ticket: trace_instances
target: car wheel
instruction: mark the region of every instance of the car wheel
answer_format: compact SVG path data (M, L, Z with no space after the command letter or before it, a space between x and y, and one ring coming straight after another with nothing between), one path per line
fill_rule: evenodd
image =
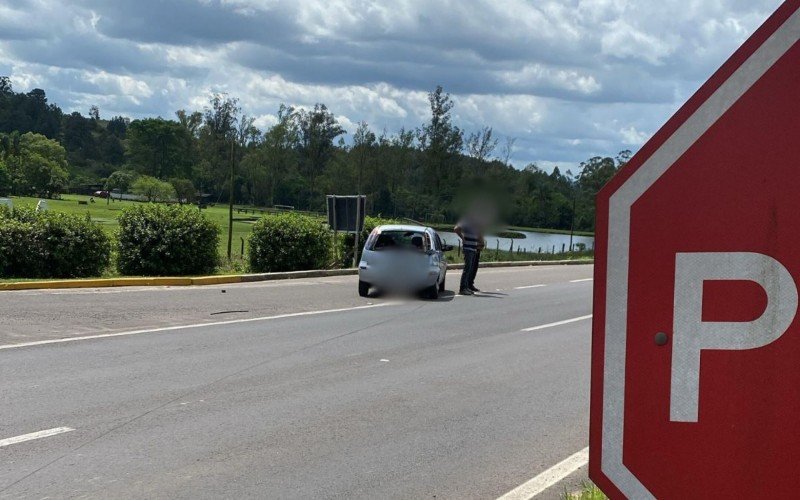
M359 280L358 291L359 289L359 295L362 297L368 297L370 289L370 284L366 282Z
M446 276L447 275L443 276L441 283L439 284L438 291L440 292L444 292L446 289Z
M425 289L423 294L425 298L432 300L437 300L439 297L439 289L438 285L435 284Z

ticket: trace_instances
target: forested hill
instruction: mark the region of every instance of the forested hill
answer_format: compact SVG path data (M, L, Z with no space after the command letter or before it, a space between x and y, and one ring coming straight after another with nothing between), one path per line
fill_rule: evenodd
M15 93L8 78L0 76L0 193L43 196L98 186L129 191L159 184L178 196L191 199L196 191L212 195L213 200L227 202L233 163L235 203L260 206L289 205L304 209L324 211L324 194L367 194L369 213L439 222L454 222L459 212L460 193L483 188L501 194L506 219L512 225L569 229L575 205L576 229L594 230L594 197L599 188L630 158L628 150L615 157L589 158L576 175L556 169L550 174L532 165L520 170L509 165L514 139L497 139L489 126L478 131L461 131L451 120L453 101L440 87L430 93L431 118L414 130L400 130L393 133L373 131L363 122L354 130L344 130L333 113L320 103L310 110L282 106L277 112L277 123L263 132L254 126L254 119L239 107L237 99L213 94L204 110L177 110L173 119L149 118L132 121L124 117L102 118L99 110L92 106L87 117L78 112L64 113L56 104L48 102L45 91L37 88L27 93ZM346 144L344 134L352 135Z

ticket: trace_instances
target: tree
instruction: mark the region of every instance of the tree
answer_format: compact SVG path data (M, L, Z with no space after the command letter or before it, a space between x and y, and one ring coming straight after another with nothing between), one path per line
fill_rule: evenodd
M163 202L170 201L176 197L175 190L170 182L165 182L150 176L142 175L133 182L132 189L133 193L142 196L149 202Z
M6 195L10 193L12 188L11 181L11 177L8 169L4 161L0 159L0 195Z
M176 178L170 181L174 189L179 203L181 204L188 203L193 203L197 192L191 180Z
M199 139L199 148L202 159L197 169L197 179L202 186L212 187L222 195L224 185L228 183L231 176L231 154L236 136L238 120L241 109L238 104L238 99L231 98L224 94L213 94L203 114L203 124L200 130Z
M358 127L353 137L353 142L352 153L355 157L357 173L357 194L363 193L363 181L364 171L367 164L373 155L376 144L376 136L369 128L368 124L362 121L358 123Z
M75 165L86 165L88 159L94 157L95 149L95 141L92 132L92 123L78 112L74 112L69 115L65 116L62 125L62 131L63 137L62 142L65 148L69 153L70 162Z
M39 134L29 132L20 136L16 153L6 157L7 167L10 172L15 191L19 194L35 194L40 196L49 197L61 192L66 185L69 175L65 149L57 142Z
M177 122L160 118L151 118L133 121L128 128L127 132L128 140L128 162L131 167L143 174L162 179L177 175L182 176L189 174L190 164L187 163L188 156L184 139L185 129Z
M297 174L297 151L299 147L300 136L296 110L283 104L279 108L277 114L277 123L264 133L258 145L252 150L246 153L242 161L242 173L245 179L245 185L252 203L271 206L277 203L284 204L295 204L293 189L286 184L287 179L292 173Z
M13 92L12 84L9 76L0 76L0 94L7 95L14 93Z
M431 119L418 133L418 139L421 147L425 152L429 184L432 188L432 194L441 197L442 193L442 185L449 183L450 167L456 155L461 151L463 144L463 136L461 130L452 123L452 116L451 112L454 104L449 94L444 92L440 85L428 95L431 113Z
M496 148L498 144L498 139L493 138L493 129L490 127L485 127L477 132L471 134L466 141L466 145L467 153L472 157L482 162L489 158Z
M515 144L517 139L509 136L510 137L506 137L503 147L501 151L501 155L497 158L505 165L510 165L510 159L513 154Z
M118 190L123 193L127 193L131 191L134 181L138 178L139 174L132 170L118 170L111 174L106 181L105 185L105 189L109 191Z
M323 202L314 203L317 177L321 174L332 156L334 148L334 139L346 133L346 132L339 124L335 117L324 104L317 103L312 110L300 110L297 115L300 135L300 142L299 149L302 161L303 172L309 179L309 185L307 205L309 209L321 206Z
M120 139L124 139L126 135L127 130L130 120L121 116L116 116L109 120L106 126L106 130L111 134L115 136Z
M600 189L604 186L631 157L631 151L621 151L616 158L604 157L594 157L581 164L581 172L577 179L576 186L579 192L576 211L576 226L581 229L588 230L594 230L595 214L595 198Z

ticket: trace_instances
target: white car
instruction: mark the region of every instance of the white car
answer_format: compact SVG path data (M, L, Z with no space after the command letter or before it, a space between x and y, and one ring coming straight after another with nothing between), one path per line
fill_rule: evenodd
M372 287L389 291L412 292L421 292L428 298L436 299L441 291L445 290L447 264L444 253L453 247L445 244L433 228L411 225L384 225L374 229L365 243L359 266L359 295L367 297Z

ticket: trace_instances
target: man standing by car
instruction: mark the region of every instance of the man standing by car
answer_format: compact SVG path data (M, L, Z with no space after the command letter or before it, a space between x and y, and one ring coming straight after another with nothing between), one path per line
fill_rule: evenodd
M473 295L475 291L479 291L474 286L474 279L477 272L479 257L479 248L483 243L483 239L478 229L478 226L472 217L465 217L455 226L454 231L461 239L462 243L464 258L464 268L462 272L460 284L459 294L464 295Z
M471 274L469 278L468 287L472 292L481 292L475 285L475 280L476 276L480 263L481 254L486 244L485 239L482 232L480 232L476 254L476 261L475 265L472 270Z

